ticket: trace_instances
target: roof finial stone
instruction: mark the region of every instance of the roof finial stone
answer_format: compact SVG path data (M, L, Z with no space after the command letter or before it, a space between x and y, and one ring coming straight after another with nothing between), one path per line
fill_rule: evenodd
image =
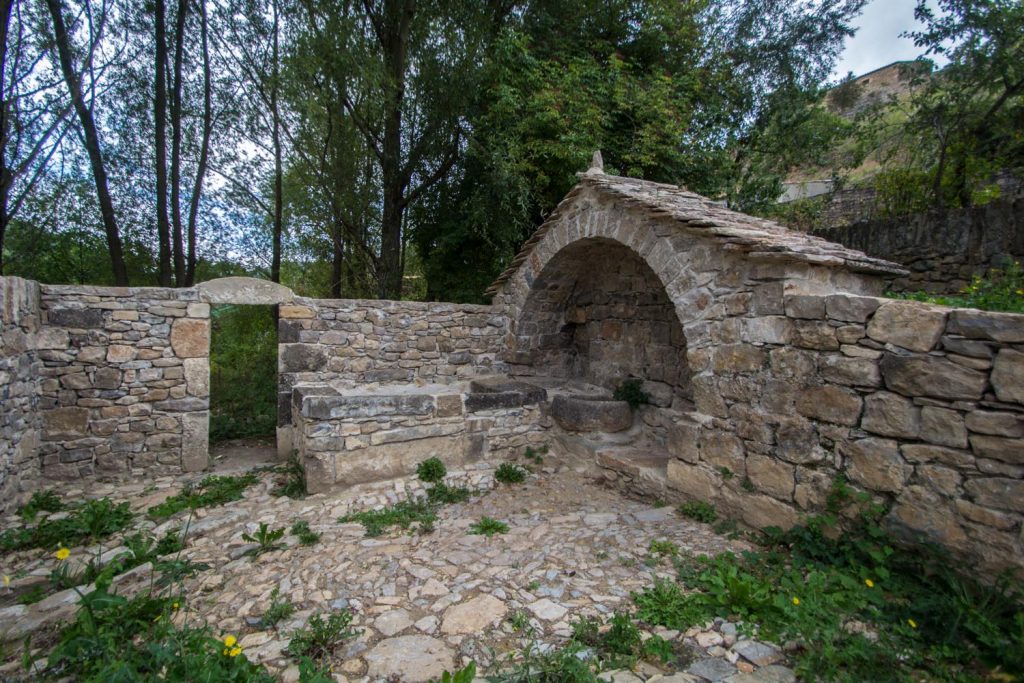
M602 155L600 150L595 150L593 154L590 166L586 173L589 174L604 174L604 167Z

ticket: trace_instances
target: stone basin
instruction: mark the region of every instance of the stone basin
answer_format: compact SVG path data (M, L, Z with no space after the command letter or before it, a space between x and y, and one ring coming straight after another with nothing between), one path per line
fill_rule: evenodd
M627 430L633 425L633 413L627 401L616 400L597 395L561 395L554 396L549 412L558 425L567 431L576 432L599 432L612 433Z

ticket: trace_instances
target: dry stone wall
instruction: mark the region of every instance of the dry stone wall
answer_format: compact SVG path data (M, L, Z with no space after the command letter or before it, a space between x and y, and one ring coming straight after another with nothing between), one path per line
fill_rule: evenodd
M40 455L43 476L53 479L68 479L93 475L204 469L208 464L209 304L201 302L196 289L128 288L43 285L42 290L42 327L37 340L40 369Z
M279 307L279 426L286 428L292 423L292 389L303 384L331 383L341 387L361 384L421 382L448 383L481 375L500 373L506 369L500 357L508 320L489 306L376 300L323 300L299 298L294 303Z
M40 295L37 283L14 277L0 277L0 514L11 510L37 486L41 474L37 454L39 439L39 386L41 365L36 352L36 340L39 330L40 318L39 304Z
M667 445L676 457L668 466L669 485L688 497L711 501L756 527L795 524L802 515L821 511L835 476L842 474L851 484L892 507L886 523L910 539L926 538L994 571L1007 566L1024 566L1024 389L1024 316L947 308L881 298L836 294L778 296L776 315L742 320L745 330L771 330L771 339L748 336L737 343L719 345L705 358L690 357L694 369L713 368L707 379L710 391L693 412L670 426Z

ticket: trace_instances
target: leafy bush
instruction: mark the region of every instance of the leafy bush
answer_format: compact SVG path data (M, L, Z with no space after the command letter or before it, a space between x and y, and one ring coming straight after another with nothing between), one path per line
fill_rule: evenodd
M930 295L924 292L888 294L891 298L907 299L955 307L975 308L985 310L1024 313L1024 271L1019 262L1014 262L1005 269L992 269L984 276L974 276L971 283L957 296Z
M0 549L5 551L32 548L54 548L58 546L71 547L89 541L96 541L109 536L126 528L134 517L127 502L116 504L108 498L102 498L73 505L68 511L68 516L62 519L46 519L37 525L12 528L0 533Z
M277 323L273 306L252 306L218 305L211 310L212 325L210 359L210 438L212 442L237 438L273 435L277 424Z
M420 480L427 483L437 483L442 481L447 473L446 467L439 458L433 457L419 463L417 466L417 475Z
M484 535L489 537L495 534L505 534L509 529L507 524L498 520L485 516L469 527L470 534L479 535Z
M640 379L626 379L616 388L613 394L613 399L621 401L625 401L630 405L631 409L635 410L641 405L649 402L649 396L641 390L642 382Z
M509 485L525 482L526 472L522 468L512 463L505 462L501 464L497 469L494 476L496 481Z
M706 523L711 523L717 520L717 514L715 508L711 505L703 501L690 501L681 505L678 509L681 514L691 519Z
M185 487L180 494L172 495L162 503L149 508L148 515L154 519L164 519L183 510L222 505L242 498L242 494L245 489L259 481L258 475L251 473L239 476L209 475L193 487Z

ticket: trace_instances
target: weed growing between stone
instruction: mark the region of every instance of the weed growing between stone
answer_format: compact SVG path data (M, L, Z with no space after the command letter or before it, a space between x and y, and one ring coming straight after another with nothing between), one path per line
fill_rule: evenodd
M50 489L46 490L35 491L28 502L17 509L17 514L26 522L34 522L39 511L56 512L64 510L64 503L56 492Z
M632 410L637 410L639 406L649 402L649 396L641 390L642 381L638 379L626 379L614 390L613 395L614 400L623 401L627 402Z
M684 516L699 522L711 523L717 520L717 514L713 506L703 501L689 501L679 506L678 511Z
M186 509L194 510L201 507L217 506L241 499L245 489L259 481L258 475L252 472L239 476L209 475L194 486L184 488L181 493L169 497L162 503L149 508L148 515L154 519L164 519Z
M496 481L508 485L521 483L525 481L526 472L520 467L512 463L504 462L496 469L494 477Z
M545 445L538 448L540 449L535 450L531 447L527 447L525 450L524 457L528 460L532 461L534 465L539 465L543 464L543 455L547 454L549 450L549 446Z
M418 479L427 483L437 483L442 481L447 474L446 467L439 458L433 457L419 463L416 470Z
M344 640L356 637L360 632L349 628L352 620L352 614L346 609L328 614L326 620L322 614L314 614L307 622L305 627L297 630L293 634L287 650L290 655L297 658L308 657L322 665L328 662L333 654L336 647Z
M422 530L425 525L431 529L436 517L433 507L428 500L408 500L377 510L371 510L353 513L339 518L339 523L359 522L365 527L367 537L376 537L382 535L388 527L397 526L403 530L407 530L414 524L418 524Z
M0 550L6 551L36 548L72 547L89 541L96 542L126 528L134 517L127 502L115 504L108 497L77 504L67 509L67 516L59 519L46 518L36 525L25 525L0 532ZM38 507L30 512L31 519L35 519L42 507ZM44 501L46 505L52 507L52 503ZM27 513L21 512L23 520Z
M1014 677L1024 673L1024 596L1019 585L1003 580L992 587L953 572L947 558L936 552L898 550L878 524L886 511L860 500L864 510L855 527L831 538L837 520L829 513L790 530L766 529L761 539L764 550L736 556L730 553L688 561L677 560L678 582L663 581L633 596L641 621L681 631L719 616L741 622L748 633L756 629L762 639L796 643L793 655L798 676L807 680L850 680L881 681L929 678L944 680L976 680L989 675ZM844 483L837 480L828 506L835 511L848 505L853 497Z
M287 599L281 597L279 587L275 587L272 591L270 597L270 602L266 610L260 619L260 627L266 629L275 628L278 623L290 617L294 612L295 608Z
M467 501L472 493L466 487L450 487L442 481L427 489L428 498L431 502L439 505L450 504L455 504Z
M274 529L272 530L266 522L261 522L254 534L242 533L242 539L248 542L257 544L257 547L250 550L248 554L258 556L284 547L279 541L283 538L286 532L285 528Z
M312 531L307 521L303 520L296 520L291 527L290 532L298 538L301 545L307 546L314 545L320 540L321 534Z
M279 496L285 496L294 499L304 498L307 494L307 487L305 477L305 472L298 458L297 450L292 455L287 463L273 468L273 471L284 476L280 484L271 491L272 495Z
M489 537L498 534L503 534L508 532L509 528L507 524L498 520L485 516L473 524L469 528L469 533L476 535L484 535Z

